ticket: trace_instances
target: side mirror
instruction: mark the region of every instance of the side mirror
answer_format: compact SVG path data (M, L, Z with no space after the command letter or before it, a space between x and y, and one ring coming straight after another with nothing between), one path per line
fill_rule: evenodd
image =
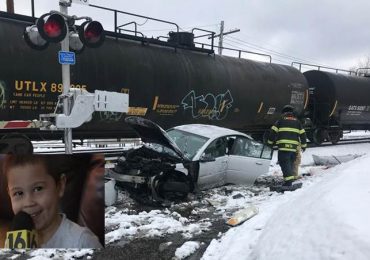
M215 161L215 159L212 155L208 154L204 154L200 157L199 161L202 162L210 162Z

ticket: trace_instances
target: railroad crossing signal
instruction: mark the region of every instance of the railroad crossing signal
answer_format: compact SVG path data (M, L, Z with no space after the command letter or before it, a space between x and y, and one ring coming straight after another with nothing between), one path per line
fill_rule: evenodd
M47 48L50 43L56 43L61 42L61 50L58 55L58 60L62 67L63 95L59 96L63 98L63 116L68 117L73 109L68 98L73 91L70 91L70 66L76 63L75 54L82 52L85 46L92 48L101 46L105 38L103 26L99 22L95 21L88 17L68 16L68 7L71 6L71 0L59 0L60 12L52 11L41 16L34 25L26 27L23 35L26 42L31 48L38 50L43 50ZM64 132L65 150L67 154L72 154L72 130L69 125L65 125ZM83 19L86 20L79 26L75 26L75 21ZM88 4L88 0L81 0L80 4ZM68 51L71 49L73 52Z
M101 46L105 38L103 26L98 22L90 19L84 22L79 26L74 26L75 17L66 15L54 11L43 15L37 20L35 24L27 27L26 28L23 35L26 42L30 47L36 50L43 50L47 48L50 43L57 43L62 41L68 34L70 45L70 49L77 53L81 53L85 46L92 48Z

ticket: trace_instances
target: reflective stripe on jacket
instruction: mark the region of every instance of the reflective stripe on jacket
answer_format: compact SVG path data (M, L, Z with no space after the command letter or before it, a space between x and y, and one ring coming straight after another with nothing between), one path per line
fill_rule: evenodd
M285 113L283 117L276 122L271 128L268 140L268 144L272 146L275 142L280 151L287 151L296 152L298 145L305 149L307 145L306 142L306 134L299 120L295 117L294 117L292 113Z

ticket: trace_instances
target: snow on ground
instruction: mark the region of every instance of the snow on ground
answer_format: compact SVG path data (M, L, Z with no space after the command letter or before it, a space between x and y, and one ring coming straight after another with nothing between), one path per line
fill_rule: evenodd
M198 234L207 229L212 224L205 219L195 223L191 223L188 218L182 217L178 212L172 212L168 209L162 210L152 210L149 212L143 211L138 214L133 214L125 213L125 210L117 210L117 208L113 206L106 210L105 224L106 228L114 230L105 234L105 241L106 245L122 238L128 239L136 237L160 237L166 234L171 234L181 232L185 238L191 238L194 234Z
M363 131L364 130L359 130L357 131L345 132L343 135L343 139L361 138L369 138L370 136L370 131L367 130Z
M191 216L207 213L209 209L203 205L214 205L214 215L220 216L225 220L238 210L246 207L251 204L259 207L259 213L241 225L230 229L213 240L203 255L204 260L215 259L367 259L370 254L370 225L366 223L370 217L370 179L368 167L370 163L370 144L345 145L313 148L308 148L302 156L301 173L309 173L313 176L302 177L303 187L293 192L278 193L269 191L267 187L226 186L207 191L199 198L175 206L181 208L189 204L193 209L189 217L182 216L176 212L173 205L170 209L136 211L129 209L126 198L120 198L126 201L122 208L110 207L106 208L106 244L117 243L143 237L159 237L178 232L189 241L184 243L175 252L174 259L182 259L188 257L200 247L199 241L191 241L193 236L210 228L211 220L204 218L199 220ZM27 254L34 259L62 259L93 255L93 250L43 250L39 249ZM352 161L330 168L313 165L312 155L338 155L357 154L362 156ZM268 175L281 176L280 166L276 164L277 153L275 151ZM8 250L0 251L0 258L11 257Z
M367 222L370 218L370 177L368 168L370 164L370 144L355 144L342 146L310 148L303 154L302 165L312 165L312 154L327 155L364 154L364 155L352 161L327 169L308 166L301 169L302 172L311 172L313 176L303 180L303 187L296 191L273 195L259 204L259 214L241 225L228 231L219 239L214 239L208 247L202 258L203 260L216 259L350 259L369 259L370 253L370 226ZM269 174L277 174L278 168L275 154Z
M186 241L181 247L177 248L176 252L175 253L175 259L173 260L182 259L183 259L189 256L195 252L200 246L199 242L195 241Z
M0 259L25 259L26 255L28 255L28 259L36 260L53 259L80 259L84 256L84 259L90 259L94 252L94 249L44 249L26 250L22 249L16 250L2 249L0 252Z

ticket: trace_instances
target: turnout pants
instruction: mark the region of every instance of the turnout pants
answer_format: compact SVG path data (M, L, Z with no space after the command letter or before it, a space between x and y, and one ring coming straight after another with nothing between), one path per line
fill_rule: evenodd
M282 151L278 151L278 161L280 166L283 173L284 179L284 185L291 185L295 178L294 175L294 163L296 159L296 152Z

